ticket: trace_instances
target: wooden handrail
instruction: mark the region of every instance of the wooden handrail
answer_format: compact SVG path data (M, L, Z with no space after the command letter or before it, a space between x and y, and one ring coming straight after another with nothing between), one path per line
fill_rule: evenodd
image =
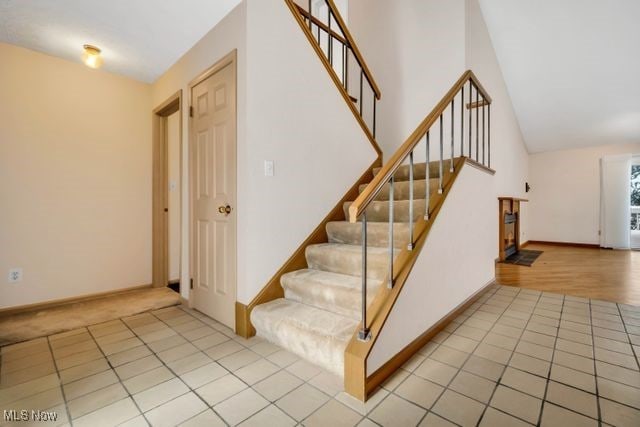
M488 104L491 104L492 100L475 75L471 70L467 70L457 81L437 105L426 117L415 130L376 175L370 183L352 204L349 208L349 221L355 223L369 205L375 198L379 192L395 173L405 160L418 144L426 133L450 104L451 102L468 81L472 83Z
M303 15L306 19L310 19L313 24L319 27L341 43L349 47L349 42L341 35L331 29L319 19L314 16L301 6L295 2L294 5L297 9L301 15Z
M376 99L380 100L381 96L381 92L367 64L356 43L333 0L326 0L327 4L334 16L341 30L348 42L349 46L352 50L356 59L361 67L365 76L369 82L376 98Z

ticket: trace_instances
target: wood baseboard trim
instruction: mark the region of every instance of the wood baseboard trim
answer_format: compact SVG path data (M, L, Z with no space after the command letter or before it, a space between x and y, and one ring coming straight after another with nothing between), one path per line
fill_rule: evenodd
M52 308L64 305L82 302L118 295L129 293L153 287L153 284L147 284L121 289L77 296L31 304L0 309L0 316L6 316L41 310Z
M524 248L527 247L530 243L530 241L525 241L524 243L520 244L520 248Z
M367 397L379 386L411 358L435 336L445 328L450 322L456 318L466 310L474 303L492 286L496 283L494 278L460 304L430 328L415 339L366 379L366 391Z
M255 331L251 325L249 315L250 315L250 311L247 305L245 305L239 302L236 302L235 311L235 333L243 338L247 339L254 335Z
M568 242L544 241L530 240L525 243L528 245L536 244L549 245L557 246L574 247L583 248L600 249L600 246L597 244L580 243Z

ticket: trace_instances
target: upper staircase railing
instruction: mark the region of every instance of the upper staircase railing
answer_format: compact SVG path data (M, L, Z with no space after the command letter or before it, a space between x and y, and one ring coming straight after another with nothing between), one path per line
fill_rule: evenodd
M442 195L446 166L450 174L454 172L456 156L468 158L483 166L490 167L491 158L490 135L490 108L492 100L472 71L468 70L458 80L436 106L375 176L349 208L349 221L354 223L360 220L362 225L362 324L358 334L360 340L369 340L370 330L367 320L367 209L386 185L389 184L389 288L394 287L394 176L402 165L408 162L409 194L409 240L407 249L411 251L415 248L414 223L414 154L420 149L426 163L425 170L425 195L425 206L423 214L424 221L430 221L433 210L429 183L432 165L437 167L437 192ZM418 148L424 140L423 148ZM429 162L434 158L436 162Z
M332 78L341 90L348 104L379 155L381 151L375 141L376 129L376 110L377 102L381 97L381 92L372 74L345 23L333 0L314 1L310 0L284 0L290 9L324 63Z

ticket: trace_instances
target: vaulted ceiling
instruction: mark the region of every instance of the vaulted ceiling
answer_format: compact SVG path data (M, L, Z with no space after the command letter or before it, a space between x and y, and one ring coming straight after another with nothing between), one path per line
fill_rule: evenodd
M481 7L529 152L536 152L578 147L629 142L640 142L640 0L480 0Z
M102 49L105 70L149 83L154 81L174 63L241 1L238 0L18 0L0 0L0 41L16 45L74 61L80 62L83 44L92 44Z

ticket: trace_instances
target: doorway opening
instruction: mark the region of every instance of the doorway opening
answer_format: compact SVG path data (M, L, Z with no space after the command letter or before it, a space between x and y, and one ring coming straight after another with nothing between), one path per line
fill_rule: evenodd
M169 287L180 292L180 272L181 234L180 230L181 216L181 189L182 115L182 91L178 91L159 106L153 110L152 119L152 166L153 174L152 192L153 196L152 207L152 282L154 287Z

